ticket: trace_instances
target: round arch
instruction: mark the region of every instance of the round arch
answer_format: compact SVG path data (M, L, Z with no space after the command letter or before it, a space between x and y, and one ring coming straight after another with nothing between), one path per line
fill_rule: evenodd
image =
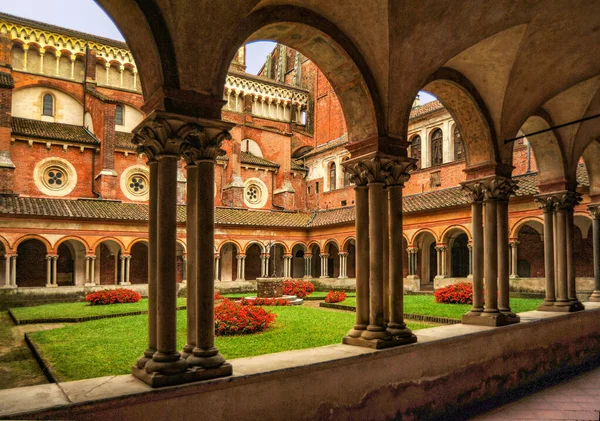
M592 219L589 214L582 212L576 212L574 215L574 224L580 231L584 239L591 235Z
M420 236L425 234L427 233L433 236L434 242L440 242L440 241L437 235L433 230L426 228L422 228L415 232L412 237L409 245L416 245L416 243Z
M590 195L600 195L600 136L583 151L582 158L585 164L585 171L587 171L589 182L589 189Z
M78 236L65 236L58 240L57 240L52 249L52 252L56 252L61 244L67 241L72 240L78 241L84 245L86 252L92 251L91 250L87 241L82 238Z
M121 240L120 240L115 237L103 237L94 242L90 250L94 251L100 244L106 241L112 241L116 243L120 248L122 252L126 250L126 248Z
M543 235L543 219L538 217L526 217L519 220L515 223L510 231L510 238L517 238L520 230L524 225L528 225L532 228L536 230L540 235Z
M285 254L289 254L291 253L291 249L288 248L288 246L285 242L276 240L274 241L272 241L269 245L271 249L274 247L279 245L280 246L283 248Z
M244 254L246 254L249 248L253 246L254 245L258 246L260 249L261 253L265 253L265 248L264 244L259 241L254 240L247 243L243 249L242 248Z
M319 250L323 249L323 248L319 242L315 240L312 241L307 244L307 250L311 252L312 254L312 252L315 247L319 249Z
M141 237L135 239L129 243L127 249L125 250L129 253L131 253L131 250L134 245L141 242L144 243L149 244L149 239L146 237Z
M222 250L226 245L231 244L235 246L237 252L240 253L242 249L241 245L236 241L232 239L227 239L223 241L217 246L217 253L221 253Z
M45 245L47 253L50 253L52 249L51 245L47 239L41 236L34 234L28 234L18 238L13 244L12 247L13 250L17 250L18 246L25 241L32 239L35 239L40 241Z
M327 250L329 247L329 246L333 244L338 250L341 250L339 244L337 240L333 239L327 239L323 247L323 250Z
M471 233L465 226L461 225L451 225L444 230L440 237L442 243L448 243L449 239L456 235L466 234L469 241L472 241L472 237Z
M301 7L285 5L287 6L268 6L252 12L236 27L231 29L221 41L220 49L225 52L221 58L213 85L215 90L214 95L221 95L230 64L240 46L246 42L262 40L272 40L297 50L316 64L330 82L340 102L345 117L350 142L359 141L372 138L386 133L385 114L377 85L371 71L362 55L350 39L333 23L312 11Z
M350 237L345 238L342 243L342 248L339 250L348 252L348 246L352 244L352 242L356 243L356 239L354 236L350 236ZM405 234L403 232L403 236L406 240Z

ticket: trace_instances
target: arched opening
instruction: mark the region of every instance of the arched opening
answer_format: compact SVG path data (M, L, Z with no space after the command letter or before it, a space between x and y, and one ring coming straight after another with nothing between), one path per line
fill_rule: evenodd
M340 270L339 264L340 266L339 255L339 248L335 242L331 241L326 247L326 253L328 254L327 261L327 277L332 278L338 278L340 273L339 268Z
M545 277L544 256L544 247L543 226L541 222L533 221L528 221L519 228L517 239L518 240L517 249L517 274L512 274L521 277Z
M298 244L293 247L292 252L292 261L291 274L292 278L301 278L305 276L304 269L305 271L305 245Z
M220 250L219 267L220 280L225 282L229 281L233 281L237 280L238 268L238 248L234 243L228 242L222 246Z
M469 262L468 235L461 233L455 237L451 237L448 242L449 247L451 250L450 256L451 262L450 269L451 267L451 277L462 278L466 278L469 274Z
M272 277L284 277L283 268L284 254L285 250L283 244L275 244L270 247L270 251L269 253L270 257L269 262L269 268L267 276Z
M329 190L336 190L336 183L337 175L336 166L335 162L332 162L329 166Z
M321 252L320 248L318 245L314 244L311 248L311 253L312 257L311 262L311 277L314 278L319 278L321 274L321 260L320 256Z
M593 236L589 224L586 228L585 224L577 223L580 218L576 217L575 220L573 245L573 249L576 277L581 278L594 278L593 257ZM589 219L581 217L581 219Z
M410 143L410 156L413 158L417 159L416 165L417 169L421 169L421 137L417 135L411 138Z
M417 259L417 270L416 272L420 279L420 288L425 290L429 289L433 289L433 285L434 279L437 274L437 260L436 241L433 235L429 232L423 232L415 239L415 244L418 248Z
M7 279L6 264L7 266L7 250L3 242L0 240L0 286L8 286L10 283L10 279ZM10 278L10 274L8 274L8 278Z
M256 278L261 277L261 273L262 261L261 262L262 248L258 244L254 243L246 249L245 270L245 280L256 280Z
M440 166L443 162L443 134L442 130L438 128L433 131L430 138L431 162L431 166Z
M29 239L20 243L17 248L16 277L16 283L18 287L45 287L47 280L46 257L48 253L46 246L43 242L37 239Z
M454 158L455 162L456 161L465 159L465 153L464 146L460 132L457 125L454 126L453 135Z
M348 278L356 278L356 245L354 239L350 239L346 244L345 250L348 254L346 259L347 261L346 273Z
M144 241L139 241L132 246L130 252L131 257L130 264L130 282L133 284L144 284L148 283L148 242Z
M123 261L120 259L122 252L120 245L114 240L106 240L97 245L95 252L96 257L95 262L95 283L101 285L117 285L120 281L120 268Z
M82 242L74 239L70 239L61 243L57 250L58 257L57 264L57 277L56 282L58 286L82 285L86 283L85 276L85 262L86 248Z

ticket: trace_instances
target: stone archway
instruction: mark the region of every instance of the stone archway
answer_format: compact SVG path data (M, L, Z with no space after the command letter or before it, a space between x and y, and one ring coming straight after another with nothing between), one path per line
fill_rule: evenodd
M47 285L46 259L48 252L45 244L40 240L33 238L20 242L17 248L16 273L16 283L18 287L43 287Z
M305 245L298 244L293 247L292 252L292 258L291 277L296 279L301 278L305 276Z
M58 286L82 285L86 283L85 262L86 248L83 243L75 239L68 239L68 240L61 242L57 249L58 258L57 263L57 278L56 282Z
M261 258L262 251L261 247L257 243L253 243L246 249L245 270L245 280L254 280L259 277L261 277L261 269L262 265Z
M148 241L138 241L131 247L130 252L131 257L130 266L130 282L133 284L144 284L148 283Z
M237 257L239 253L237 246L233 243L227 242L220 247L219 264L219 271L220 281L233 281L237 280L238 266L238 261Z
M461 233L450 239L448 243L451 250L450 257L451 262L450 266L451 270L450 277L465 278L469 275L469 253L468 244L469 242L468 237L465 233Z
M121 247L115 240L105 240L98 244L95 251L96 258L95 261L95 278L94 282L99 285L117 285L120 280L120 268L122 263L122 259L120 259L122 252Z

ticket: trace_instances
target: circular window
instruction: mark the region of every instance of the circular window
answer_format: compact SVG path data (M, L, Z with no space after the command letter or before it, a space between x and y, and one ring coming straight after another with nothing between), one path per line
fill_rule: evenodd
M264 207L267 201L268 190L264 182L257 178L251 178L244 183L244 201L246 205L250 208L260 208Z
M139 173L135 173L129 177L128 184L128 188L130 193L134 195L145 195L149 187L149 182L147 178L144 174Z
M120 183L121 189L124 195L129 199L133 201L145 201L149 199L149 190L150 186L149 179L149 173L147 167L140 165L135 165L128 168L121 174Z
M70 193L74 188L77 182L77 176L74 167L66 160L59 158L48 158L39 162L34 169L34 181L39 190L48 195L53 196L64 196Z

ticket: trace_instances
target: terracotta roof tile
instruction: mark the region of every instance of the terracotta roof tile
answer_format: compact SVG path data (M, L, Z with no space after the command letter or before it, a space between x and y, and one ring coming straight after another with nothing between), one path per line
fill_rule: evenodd
M311 222L310 221L309 227L313 227L351 222L355 220L355 207L346 207L342 208L329 210L316 212L315 216Z
M256 156L252 154L245 152L241 152L241 164L257 165L265 167L280 168L279 164L273 162L261 157Z
M306 227L312 218L314 213L300 213L273 211L264 211L236 209L217 208L215 214L216 224L221 225L247 225L256 226L279 227L295 227L299 228Z
M115 146L120 148L136 150L136 145L134 145L131 141L133 137L133 133L121 132L117 131L115 134Z
M440 110L445 108L440 101L436 100L413 108L410 113L410 119L414 119L422 117L430 113Z
M100 143L97 138L82 126L59 123L55 123L29 119L12 117L12 134L30 137L37 138L70 142L82 144L89 144L96 145Z
M348 141L347 134L345 134L340 137L318 146L313 150L302 156L305 158L313 156L343 145L349 142Z
M10 73L2 72L0 70L0 88L10 88L10 89L14 88L14 80L11 74Z

